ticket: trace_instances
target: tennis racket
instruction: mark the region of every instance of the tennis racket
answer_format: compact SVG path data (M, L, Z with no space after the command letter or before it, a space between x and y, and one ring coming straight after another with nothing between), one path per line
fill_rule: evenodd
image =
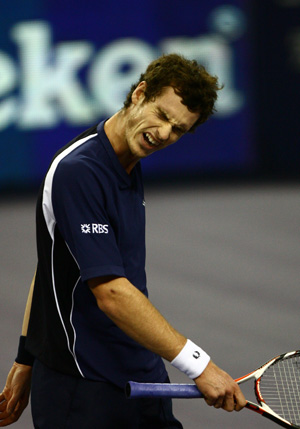
M300 350L283 354L272 359L256 370L246 375L235 380L239 384L243 383L254 378L254 389L256 398L259 405L247 400L246 408L251 410L275 422L281 426L287 428L300 428ZM125 391L127 398L156 397L187 398L201 398L203 396L195 384L142 383L131 381L127 383Z

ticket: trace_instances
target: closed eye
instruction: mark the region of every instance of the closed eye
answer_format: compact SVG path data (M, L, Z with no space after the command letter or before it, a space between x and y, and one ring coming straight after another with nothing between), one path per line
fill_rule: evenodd
M182 134L186 133L187 130L183 127L177 125L173 125L172 128L173 132L177 135L181 136ZM167 115L164 111L159 108L158 109L158 113L157 113L159 118L167 122L169 122L169 119Z
M184 128L176 126L173 126L172 128L173 132L177 135L181 135L185 133L187 131Z
M165 121L169 121L169 120L166 113L164 112L160 109L158 109L158 117L163 120Z

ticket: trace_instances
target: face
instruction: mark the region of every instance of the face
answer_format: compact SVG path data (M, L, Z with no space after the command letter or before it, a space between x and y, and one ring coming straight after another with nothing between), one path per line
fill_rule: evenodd
M125 134L126 142L133 158L140 159L145 157L174 143L184 134L190 129L199 117L198 113L190 112L186 106L181 103L181 98L177 95L172 87L165 88L162 94L153 101L148 102L144 102L145 97L144 93L146 86L146 82L141 82L132 95L132 104L128 110L128 114Z

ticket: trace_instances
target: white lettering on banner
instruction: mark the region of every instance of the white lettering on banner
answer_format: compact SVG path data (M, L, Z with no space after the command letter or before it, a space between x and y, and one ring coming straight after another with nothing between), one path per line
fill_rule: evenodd
M89 75L89 84L93 91L93 95L97 98L97 102L101 105L105 106L105 110L110 115L115 113L122 105L129 90L132 84L137 81L140 75L146 68L149 63L157 56L157 52L148 44L137 39L120 39L109 44L101 50L95 59ZM126 73L122 72L122 66L127 65L129 69Z
M131 84L137 81L149 62L162 53L177 52L204 64L211 73L218 76L225 87L220 93L217 105L217 117L229 116L240 110L244 103L244 95L234 87L234 64L233 49L226 37L214 33L193 38L177 37L161 40L158 47L154 47L142 40L133 38L116 40L96 52L93 44L88 41L61 42L52 47L52 31L49 23L45 21L18 22L11 30L11 37L18 47L19 52L18 65L5 53L0 51L0 129L4 129L12 124L21 129L53 128L63 121L71 125L81 125L88 124L102 117L111 115L120 109ZM88 67L85 80L80 75ZM18 89L18 95L14 93Z
M57 124L62 116L71 124L88 121L94 115L87 95L84 91L76 74L81 67L86 64L92 54L92 45L82 42L60 43L51 53L51 36L49 26L43 22L21 23L14 28L12 33L14 40L18 43L20 51L20 63L23 74L21 91L22 97L22 103L19 115L18 124L21 128L51 127ZM55 64L48 65L50 53L54 56ZM59 110L53 101L58 101Z
M12 60L4 53L0 51L0 97L6 94L15 88L17 83L17 70ZM9 125L13 119L17 109L17 102L14 96L10 96L5 100L0 103L0 129L2 129Z

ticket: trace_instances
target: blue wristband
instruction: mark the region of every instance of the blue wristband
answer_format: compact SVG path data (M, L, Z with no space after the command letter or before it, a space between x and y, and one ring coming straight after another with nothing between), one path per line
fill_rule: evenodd
M26 336L22 336L22 334L20 337L18 351L17 358L16 356L15 362L19 363L20 364L32 366L34 361L34 356L26 350L25 346L26 340Z

